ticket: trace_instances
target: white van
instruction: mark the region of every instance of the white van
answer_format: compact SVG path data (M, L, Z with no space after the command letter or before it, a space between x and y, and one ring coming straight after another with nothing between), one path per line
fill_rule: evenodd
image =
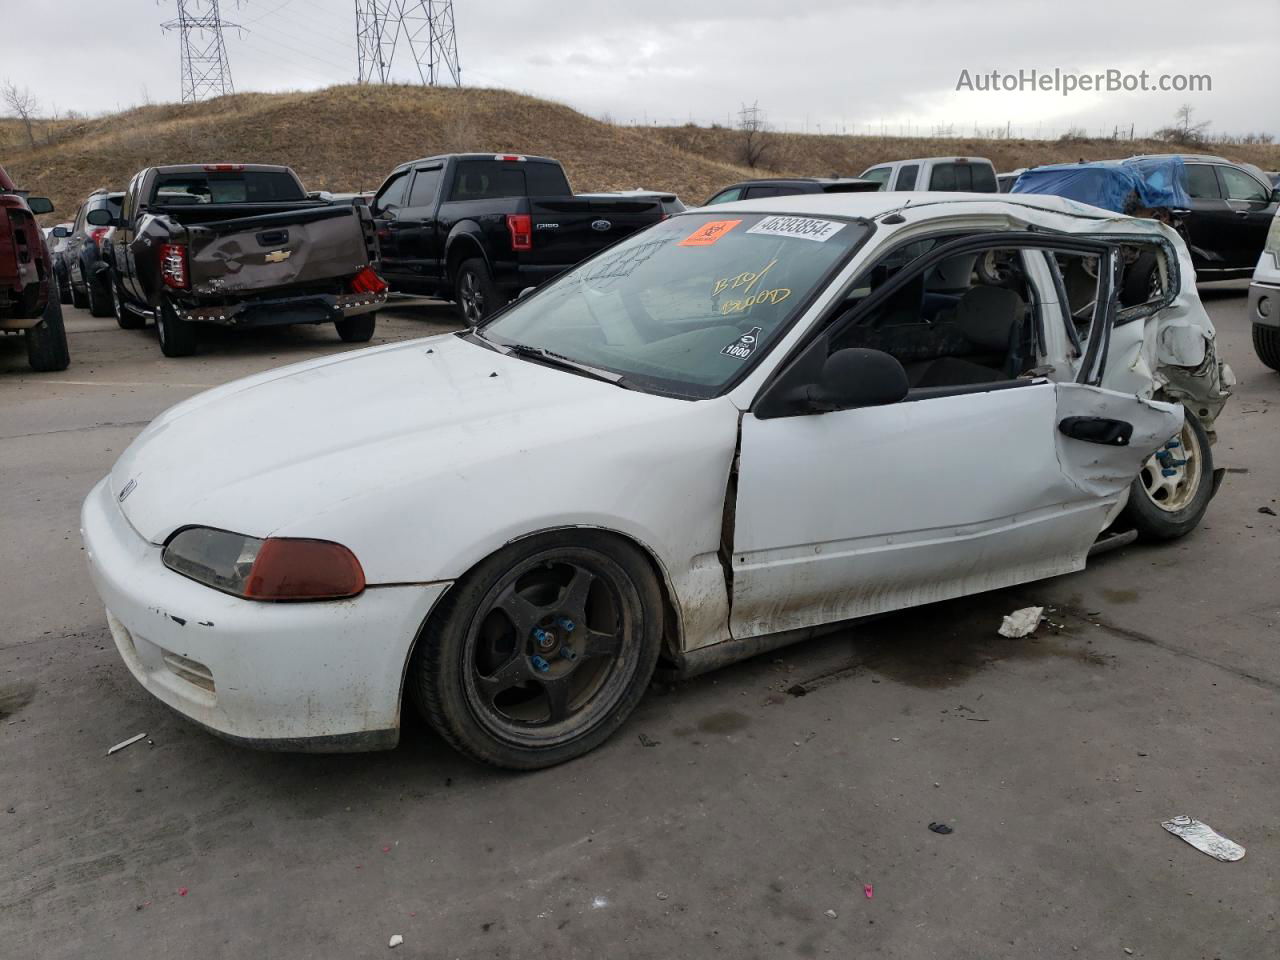
M999 193L995 169L990 160L979 157L931 157L896 161L873 166L864 171L859 178L880 183L880 190L907 191L984 192Z

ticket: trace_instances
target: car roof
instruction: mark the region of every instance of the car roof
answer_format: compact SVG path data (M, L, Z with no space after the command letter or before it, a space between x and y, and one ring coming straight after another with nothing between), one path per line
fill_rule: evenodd
M965 206L979 203L1009 209L1033 209L1079 217L1095 212L1098 219L1115 219L1120 215L1064 198L1048 195L1025 194L877 191L853 193L818 193L735 201L717 204L712 209L705 207L694 209L691 213L761 212L784 215L823 215L865 219L873 219L895 211L918 207L946 208L937 212L963 214Z
M486 153L472 152L470 153L450 153L434 155L402 163L395 168L393 172L397 172L402 169L410 168L422 163L452 159L487 159L492 160L507 157L520 157L522 162L531 162L559 164L557 160L549 157L514 153L500 153L490 152Z
M898 164L921 164L927 162L959 162L992 164L988 158L975 156L932 156L926 157L885 161L871 165L867 169Z

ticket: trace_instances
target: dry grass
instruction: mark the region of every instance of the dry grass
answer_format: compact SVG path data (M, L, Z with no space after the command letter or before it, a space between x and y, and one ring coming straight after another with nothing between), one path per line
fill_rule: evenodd
M47 220L67 219L87 192L101 185L121 189L136 170L149 165L179 162L275 162L293 165L310 189L350 190L375 188L391 168L407 159L463 149L551 155L562 161L578 191L641 188L674 190L691 203L701 202L719 186L744 177L775 172L812 175L855 174L873 163L894 158L948 154L988 155L1001 170L1041 163L1162 151L1161 144L1143 143L881 138L791 134L776 136L769 170L750 171L736 163L738 134L728 129L621 127L592 119L566 106L502 90L348 85L312 92L234 95L199 104L146 106L99 118L39 122L36 136L53 141L30 148L18 120L0 119L0 160L20 185L52 197L58 212ZM1280 166L1280 147L1221 147L1222 154L1273 169Z

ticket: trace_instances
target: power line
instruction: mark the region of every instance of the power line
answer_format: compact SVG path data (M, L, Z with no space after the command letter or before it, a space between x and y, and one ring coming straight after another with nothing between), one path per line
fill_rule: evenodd
M447 74L457 86L461 86L452 0L355 0L358 73L360 82L390 83L396 52L402 41L406 44L422 84L435 85Z
M178 17L160 25L164 31L178 30L180 40L181 101L185 103L194 102L210 97L235 93L223 35L224 27L235 28L239 25L224 22L220 17L219 0L176 0Z

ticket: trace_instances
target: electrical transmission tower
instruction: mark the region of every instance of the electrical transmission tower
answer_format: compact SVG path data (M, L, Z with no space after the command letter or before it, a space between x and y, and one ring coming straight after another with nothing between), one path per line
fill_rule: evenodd
M422 84L435 85L450 78L454 85L461 86L461 73L458 58L452 0L355 0L359 82L390 82L393 63L398 46L407 45Z
M235 93L222 30L239 26L220 19L219 0L176 0L178 17L161 25L164 31L178 30L180 40L180 66L182 90L181 99L184 103L195 102L214 96Z

